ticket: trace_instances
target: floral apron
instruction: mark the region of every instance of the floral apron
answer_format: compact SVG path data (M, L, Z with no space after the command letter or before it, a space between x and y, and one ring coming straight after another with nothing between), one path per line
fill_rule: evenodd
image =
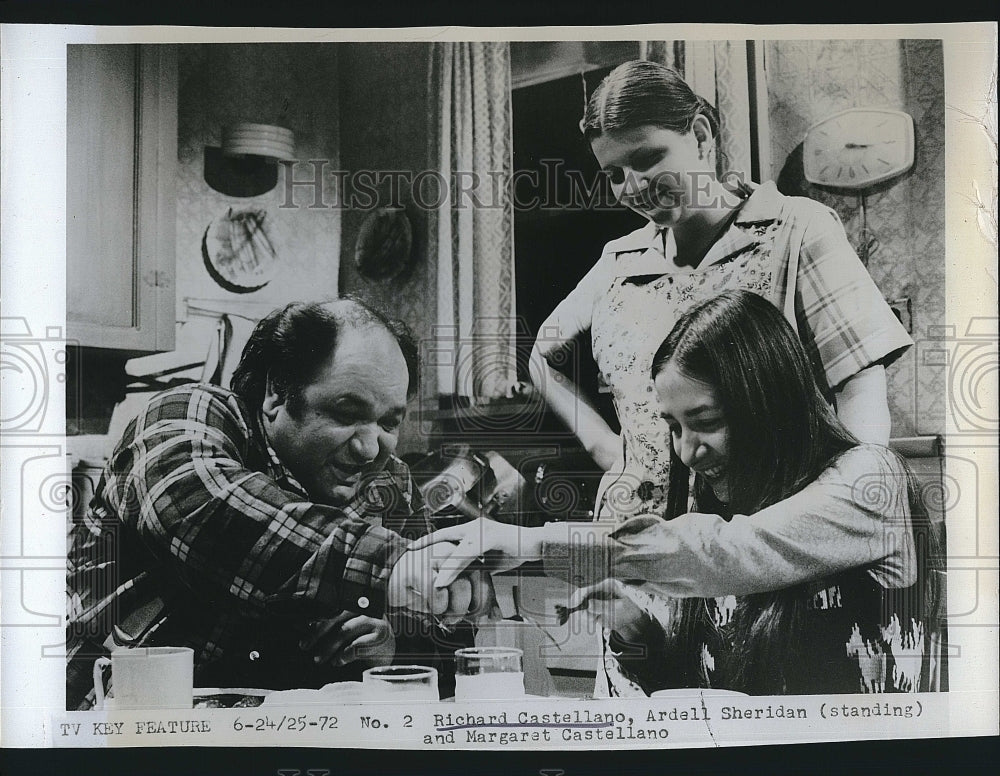
M639 513L663 514L667 500L670 437L667 423L661 418L651 375L652 357L679 317L695 305L730 289L749 290L768 299L794 321L794 308L788 295L794 296L794 267L789 265L791 224L778 218L741 226L741 234L750 236L733 252L693 272L617 277L595 304L592 322L593 351L603 382L610 387L622 429L624 469L606 474L602 483L595 512L599 519L620 522ZM603 655L604 677L599 670L596 694L628 697L648 694L623 674L605 632ZM656 593L656 584L627 588L636 604L662 625L671 608Z

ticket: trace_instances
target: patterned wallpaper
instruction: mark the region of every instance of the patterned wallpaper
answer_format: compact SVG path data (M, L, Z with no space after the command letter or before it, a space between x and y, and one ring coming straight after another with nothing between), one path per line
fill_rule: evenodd
M365 170L375 173L393 171L413 173L429 169L430 159L428 72L430 52L429 44L390 43L376 47L366 44L341 44L340 49L340 152L343 169L350 175ZM377 281L367 280L358 273L353 259L358 232L369 210L365 208L345 209L342 217L340 289L382 306L411 326L418 340L430 337L436 318L436 290L433 272L426 255L428 213L414 206L408 187L403 182L399 197L410 219L413 231L411 262L408 269L395 278ZM428 444L419 431L417 400L413 402L401 432L398 453L425 451ZM424 365L422 399L433 404L435 382ZM379 199L387 205L391 197L387 185L379 189Z
M338 80L337 45L199 44L179 47L179 93L177 206L177 288L178 316L182 316L185 296L267 303L276 307L289 301L335 296L338 289L341 211L335 208L311 208L313 192L299 187L294 193L295 208L278 208L285 200L283 170L279 170L277 188L256 197L230 197L210 188L204 177L204 148L220 146L222 125L237 121L282 125L295 132L296 156L299 160L330 160L324 171L325 200L335 202L334 171L339 167ZM265 208L281 267L275 279L261 290L247 294L233 294L214 284L202 260L201 241L209 222L230 208L250 207ZM313 178L311 165L297 164L295 180Z
M765 47L773 177L785 193L811 197L837 210L853 243L857 244L861 225L858 198L833 194L807 183L802 176L801 143L807 127L833 113L853 107L884 107L912 114L915 125L915 166L907 174L867 197L868 227L881 244L870 260L868 270L887 299L911 298L914 340L924 337L929 327L944 323L945 302L944 127L944 83L942 47L939 40L771 41ZM913 348L888 369L889 395L894 437L940 433L944 430L944 387L940 370L917 370Z
M401 43L376 48L362 44L232 45L220 43L180 47L177 298L180 311L183 297L241 298L272 303L352 292L389 308L413 327L418 337L428 336L435 319L435 291L425 252L427 228L426 214L409 207L414 232L411 270L392 280L370 281L359 276L353 263L355 241L366 209L307 208L312 194L301 188L294 194L301 207L279 210L284 187L254 198L227 197L211 189L204 181L203 148L220 143L222 124L235 120L283 124L295 130L298 159L330 159L323 182L328 192L337 192L334 170L420 170L428 168L428 45ZM812 197L838 210L853 241L860 228L857 198L830 194L806 183L801 176L801 141L807 127L829 114L849 107L882 106L908 111L915 119L917 158L913 171L868 198L869 226L881 243L868 268L888 299L911 298L914 338L944 319L944 105L943 58L939 40L877 41L775 41L765 45L773 174L784 190ZM267 287L251 294L232 295L211 282L201 258L201 238L210 220L233 205L268 207L285 270ZM940 432L944 426L943 386L932 384L937 375L916 372L912 350L889 369L889 388L894 436ZM403 429L402 451L424 448L413 420ZM299 164L298 180L312 175L311 167ZM410 198L404 185L401 196L405 204Z

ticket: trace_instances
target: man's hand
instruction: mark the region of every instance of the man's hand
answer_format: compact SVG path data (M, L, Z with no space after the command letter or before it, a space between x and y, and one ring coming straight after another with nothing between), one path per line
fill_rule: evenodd
M568 608L572 610L586 606L587 613L603 626L615 631L623 642L639 643L643 640L645 625L648 621L647 615L623 592L623 585L619 580L607 579L594 585L580 588L571 596Z
M390 575L388 586L388 606L406 608L414 611L430 613L445 624L486 613L491 602L491 581L484 571L475 569L457 573L443 584L436 582L446 557L439 546L422 545L418 548L416 543L399 558Z
M345 611L331 619L311 623L311 633L299 643L301 649L314 653L314 663L342 666L358 660L364 661L369 667L390 664L395 654L395 638L387 619L376 619L349 611Z

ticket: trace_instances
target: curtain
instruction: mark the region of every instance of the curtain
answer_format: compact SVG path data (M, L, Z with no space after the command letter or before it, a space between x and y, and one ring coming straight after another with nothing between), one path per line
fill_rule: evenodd
M751 91L747 41L648 41L643 43L642 52L643 57L672 67L680 72L694 91L716 106L720 114L721 126L718 148L718 171L721 177L728 173L741 176L745 181L751 178L753 106L751 102Z
M640 59L654 61L668 66L683 74L685 70L685 42L677 40L640 41Z
M435 263L437 320L430 354L437 394L454 395L478 404L506 394L516 380L513 239L513 210L508 187L512 170L511 97L509 44L498 42L449 42L432 44L430 73L431 117L431 165L449 195L429 215L429 261Z

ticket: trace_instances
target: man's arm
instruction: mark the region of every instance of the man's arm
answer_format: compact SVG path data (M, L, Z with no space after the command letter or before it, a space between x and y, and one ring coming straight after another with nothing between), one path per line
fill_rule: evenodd
M234 396L195 387L156 400L144 414L132 443L117 451L111 465L116 474L111 495L115 511L126 527L131 528L177 580L199 594L259 613L279 607L285 614L314 618L333 617L345 609L380 618L384 612L390 572L409 544L391 531L373 525L351 509L316 504L281 487L272 477L247 466L251 434L245 414ZM434 592L420 577L431 573L424 559L409 552L392 604L410 603L419 610L447 608L447 591Z

